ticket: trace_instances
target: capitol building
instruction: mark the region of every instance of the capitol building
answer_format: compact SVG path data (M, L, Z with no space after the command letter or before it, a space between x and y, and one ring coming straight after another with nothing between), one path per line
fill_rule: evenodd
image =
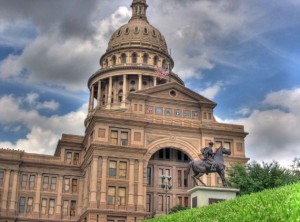
M214 116L214 109L217 104L186 87L180 77L172 71L174 64L164 37L161 32L149 23L146 12L148 6L145 0L132 0L132 16L128 23L120 27L112 34L105 52L100 58L100 68L87 80L90 93L88 112L85 122L85 135L75 135L63 134L57 145L54 155L44 155L0 148L0 222L61 222L138 222L144 219L165 214L168 210L177 205L190 206L190 197L187 191L194 187L194 181L186 173L189 161L201 158L200 149L213 141L216 147L222 146L231 149L231 155L224 158L228 166L233 163L245 163L249 160L245 155L245 139L247 135L242 125L227 124L217 122ZM204 182L209 186L222 186L222 181L216 173L203 176ZM162 175L169 178L173 188L166 192L162 187Z

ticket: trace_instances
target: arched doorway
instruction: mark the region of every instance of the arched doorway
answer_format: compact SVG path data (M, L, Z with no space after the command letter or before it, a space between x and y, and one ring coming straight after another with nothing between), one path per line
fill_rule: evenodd
M192 179L186 173L187 167L188 169L188 164L191 160L188 153L173 147L166 147L160 149L153 153L148 163L147 168L146 208L146 210L149 214L149 217L153 217L162 214L166 214L173 207L177 205L189 206L190 198L187 192L190 189L194 186ZM167 176L171 176L171 180L172 188L166 192L166 189L162 189L162 175ZM169 182L166 178L164 182Z

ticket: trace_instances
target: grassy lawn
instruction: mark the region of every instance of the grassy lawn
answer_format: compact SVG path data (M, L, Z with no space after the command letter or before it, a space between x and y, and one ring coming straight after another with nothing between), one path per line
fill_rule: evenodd
M203 207L191 209L168 215L144 221L151 222L218 222L222 221L235 222L241 222L245 221L254 222L258 221L277 222L300 222L300 183L269 190L265 190L261 192L236 198L235 200L231 200Z

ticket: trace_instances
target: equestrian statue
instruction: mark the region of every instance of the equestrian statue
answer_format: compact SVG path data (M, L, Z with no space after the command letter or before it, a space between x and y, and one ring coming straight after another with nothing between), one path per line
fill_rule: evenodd
M214 143L210 142L208 147L205 147L201 149L201 153L203 154L204 158L199 160L192 161L190 162L188 167L187 174L189 174L191 170L193 171L194 175L192 175L193 180L194 180L196 185L200 185L198 183L199 180L205 187L207 185L200 179L204 174L208 175L210 173L218 173L222 181L224 187L228 187L225 177L225 167L223 154L231 155L231 150L225 148L221 145L218 149L217 147L215 154L212 148Z

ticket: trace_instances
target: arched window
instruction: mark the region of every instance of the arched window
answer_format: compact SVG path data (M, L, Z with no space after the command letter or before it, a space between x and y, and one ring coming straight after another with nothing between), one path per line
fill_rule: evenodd
M105 67L109 66L108 65L108 59L106 59L105 62Z
M125 64L126 62L126 54L124 52L121 56L121 60L122 64Z
M115 54L112 58L112 64L115 65L116 65L116 58Z
M162 63L162 68L165 69L167 68L167 63L165 59L164 59Z
M132 53L132 63L137 63L137 53L133 52L135 53Z
M119 90L118 95L118 102L122 102L123 94L123 90Z
M135 90L136 89L131 89L130 92L134 92Z
M148 63L148 54L145 53L143 56L143 63L146 64Z
M158 56L154 56L153 61L153 65L157 66L158 64Z

